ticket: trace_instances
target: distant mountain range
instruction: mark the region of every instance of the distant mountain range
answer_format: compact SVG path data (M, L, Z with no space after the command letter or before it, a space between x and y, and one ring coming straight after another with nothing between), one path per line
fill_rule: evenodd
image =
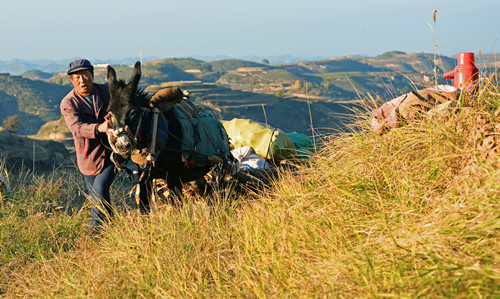
M0 61L0 73L9 73L13 75L18 75L31 70L36 70L49 73L55 73L65 71L69 63L70 62L79 58L74 57L55 61L53 60L37 60L15 59ZM208 56L196 55L188 55L187 58L192 58L197 60L208 61L226 60L233 59L250 61L259 63L266 60L271 64L289 63L327 59L329 57L314 56L316 57L298 57L286 54L266 57L256 56L241 56L237 57L225 55ZM132 65L137 61L141 60L141 57L128 57L130 58L116 59L98 59L92 60L92 63L97 64L128 65ZM160 59L160 57L144 57L141 62L147 62Z
M36 70L48 73L57 73L65 71L67 68L69 63L74 60L79 58L75 57L56 61L52 60L36 60L14 59L9 60L5 61L0 60L0 72L5 73L9 73L13 75L19 75L25 72L32 70ZM97 64L101 63L118 64L125 64L129 65L135 63L139 58L127 58L123 59L96 60L91 63ZM158 58L148 58L148 60L153 60Z
M0 60L0 73L9 73L13 75L18 75L31 70L36 70L49 73L55 73L65 71L69 63L78 58L74 57L60 60L32 60L22 59ZM306 61L317 61L329 59L333 59L332 57L322 56L307 57L293 56L288 54L268 56L239 56L237 57L225 55L206 56L193 54L185 57L208 62L222 60L243 60L261 63L267 61L273 65L277 64L296 63ZM120 59L96 59L91 62L95 64L128 65L132 65L137 61L142 59L139 57L129 57ZM490 63L496 60L500 54L492 53L485 54L479 59L486 63ZM344 56L356 60L370 59L371 56L357 55ZM148 62L164 58L159 57L144 57L141 62ZM380 56L390 53L404 53L397 51L391 51L378 56ZM442 56L445 57L454 58L457 56Z

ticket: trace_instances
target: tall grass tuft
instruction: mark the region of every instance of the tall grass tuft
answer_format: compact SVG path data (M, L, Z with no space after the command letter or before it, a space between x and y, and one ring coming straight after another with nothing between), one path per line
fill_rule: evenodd
M361 120L353 132L332 136L323 149L295 172L283 172L272 188L250 196L221 193L222 199L212 206L202 202L188 202L181 208L158 207L148 217L125 212L107 227L102 237L94 240L81 236L68 250L58 250L12 268L15 274L5 290L8 294L37 297L359 297L498 297L500 293L500 223L499 219L500 175L498 161L482 153L481 145L485 137L480 132L486 123L490 135L498 136L500 125L500 95L498 86L490 83L482 86L474 99L465 94L458 108L445 115L425 117L381 135L370 133L368 120Z

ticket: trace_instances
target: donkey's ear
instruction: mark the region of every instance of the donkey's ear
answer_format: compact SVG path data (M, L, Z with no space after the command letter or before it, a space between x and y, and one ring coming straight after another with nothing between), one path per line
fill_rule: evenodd
M110 85L115 83L117 79L116 78L116 73L114 69L109 65L107 67L107 80L109 84Z
M129 82L133 84L135 88L137 88L141 75L141 70L140 63L141 62L137 61L134 66L134 71L130 80L131 81Z

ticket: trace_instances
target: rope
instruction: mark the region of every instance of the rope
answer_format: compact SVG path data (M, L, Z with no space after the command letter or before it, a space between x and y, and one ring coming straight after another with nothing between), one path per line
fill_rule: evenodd
M207 129L204 124L199 117L197 113L195 116L201 124L205 132L211 143L213 147L216 152L219 152L219 150L216 146L215 143L211 137Z
M270 149L272 141L276 128L273 128L272 133L271 131L270 141L269 141L267 150L265 160L264 166L266 166L266 163L268 163L268 158L270 151ZM273 157L273 162L275 162L274 159L274 154Z

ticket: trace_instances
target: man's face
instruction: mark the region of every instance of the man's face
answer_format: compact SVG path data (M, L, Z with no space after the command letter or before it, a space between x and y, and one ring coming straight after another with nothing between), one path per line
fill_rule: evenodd
M88 70L81 70L76 72L69 75L71 81L75 89L79 94L84 95L88 95L92 93L92 73Z

